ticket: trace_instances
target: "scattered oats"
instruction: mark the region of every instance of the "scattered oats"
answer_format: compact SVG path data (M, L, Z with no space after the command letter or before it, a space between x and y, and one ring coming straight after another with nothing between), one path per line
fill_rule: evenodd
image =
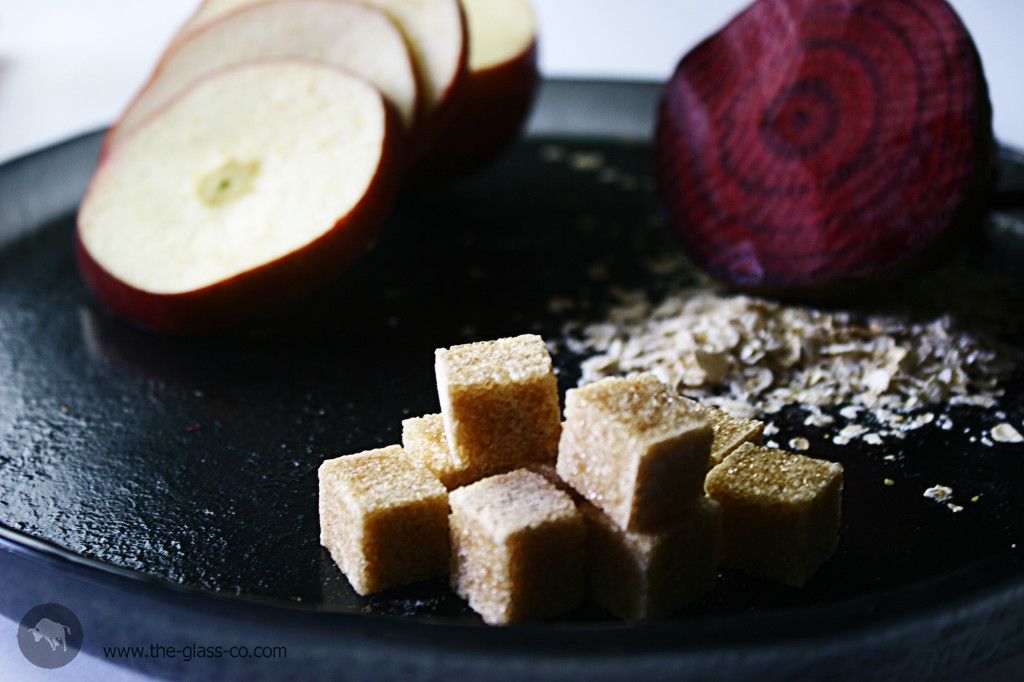
M744 419L752 419L756 416L756 411L749 403L724 397L709 398L705 402L708 404L723 410L734 417Z
M882 445L883 439L881 435L877 433L868 433L863 436L864 442L873 446Z
M1004 422L997 425L991 431L992 440L1002 443L1017 443L1024 442L1024 436L1012 425Z
M646 269L656 276L665 276L673 274L680 271L686 261L680 252L667 252L647 261L645 264Z
M980 499L980 495L976 495L972 497L970 501L973 503L977 503Z
M808 405L804 407L809 413L804 422L804 426L811 426L824 427L832 425L835 420L832 416L824 413L818 405Z
M884 460L889 461L896 461L897 457L893 454L888 454L883 457Z
M780 430L778 426L774 422L766 423L763 429L763 436L772 436L778 434Z
M633 176L625 175L620 180L619 184L620 188L627 191L631 191L637 188L639 184L637 179Z
M604 156L598 152L573 152L569 158L569 165L574 170L582 172L593 172L598 170L603 167L605 160Z
M600 228L601 222L597 216L589 215L584 215L579 217L578 216L576 223L577 227L580 231L589 233L594 232Z
M957 513L963 511L964 507L953 503L947 503L946 507L952 511L952 512Z
M942 485L936 485L927 489L924 493L924 497L931 499L938 502L947 502L952 498L953 492L952 488Z
M769 448L777 448L779 447L779 443L773 440L769 440L765 442L765 446Z
M871 424L877 436L901 438L903 433L933 423L937 419L927 406L949 404L994 406L1002 392L999 383L1018 363L1020 351L976 338L957 327L950 313L921 321L896 314L859 315L844 311L824 311L746 295L726 295L711 284L670 291L664 298L653 303L645 292L617 292L619 300L603 322L583 326L580 332L587 357L582 364L581 385L609 376L649 370L682 393L709 403L732 401L748 405L756 417L775 413L787 405L800 405L809 412L805 425L823 427L832 416L822 410L834 409L851 424ZM978 301L993 300L964 290L962 310L980 315ZM936 296L950 289L932 284L921 292L948 309L955 303ZM841 434L835 441L841 443L862 436L867 431ZM952 429L952 422L946 417L937 420L940 428ZM959 273L951 281L964 282Z
M948 431L954 429L954 424L952 419L947 415L939 415L936 421L936 424L940 429Z
M793 437L789 442L789 447L794 450L801 451L805 451L810 448L810 444L807 438L801 437Z
M885 478L883 482L885 486L891 486L895 485L895 481L893 479L889 478Z
M541 160L549 163L558 162L564 160L566 156L566 148L556 145L543 145L539 151Z
M556 315L561 315L574 309L576 303L573 299L566 297L556 296L549 299L547 305L549 311Z
M570 334L565 337L563 341L570 352L576 354L583 354L586 349L586 345L581 341Z
M610 275L608 267L605 263L595 262L590 265L586 270L587 277L593 280L606 280Z
M994 446L994 442L989 438L987 436L983 436L980 438L980 442L984 445L988 447L990 447Z
M861 436L867 432L867 428L858 424L849 424L842 428L835 436L832 441L839 445L846 445L851 441Z
M980 407L990 409L996 405L996 396L992 395L954 395L949 400L949 405L964 405Z
M846 419L851 420L855 420L863 410L864 408L858 405L847 405L839 410L839 414Z
M623 174L621 170L613 167L604 167L598 173L597 178L598 182L605 184L622 183L627 176Z
M1024 236L1024 222L1012 214L1000 212L992 212L989 217L990 224L999 231L1012 234L1015 236Z
M907 418L902 416L892 418L886 421L891 424L900 431L905 432L915 430L932 423L935 419L935 414L928 412Z

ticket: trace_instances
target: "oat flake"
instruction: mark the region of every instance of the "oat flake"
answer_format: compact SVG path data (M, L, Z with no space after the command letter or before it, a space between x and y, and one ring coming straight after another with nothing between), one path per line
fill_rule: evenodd
M789 447L794 450L799 451L805 451L810 448L810 444L807 438L801 437L794 437L789 442Z
M936 485L927 489L923 494L924 497L934 500L937 502L947 502L952 499L953 491L949 486L941 485Z
M992 429L991 434L992 441L1003 443L1017 443L1024 442L1024 438L1018 430L1008 423L1000 423Z
M575 338L571 346L589 356L582 363L581 385L612 375L649 371L682 393L727 410L746 404L749 417L773 414L786 405L798 404L809 413L804 425L827 426L832 418L821 410L830 407L851 423L872 424L872 429L842 429L833 441L842 445L867 435L874 445L884 436L902 438L906 432L934 422L935 414L921 411L928 406L961 404L994 407L1002 393L1000 382L1017 364L1019 351L980 340L957 327L951 314L943 314L922 321L894 314L857 315L847 311L824 311L746 295L727 295L711 284L671 291L663 300L654 303L642 292L618 292L621 303L612 309L605 321L566 331ZM942 427L950 428L945 414Z

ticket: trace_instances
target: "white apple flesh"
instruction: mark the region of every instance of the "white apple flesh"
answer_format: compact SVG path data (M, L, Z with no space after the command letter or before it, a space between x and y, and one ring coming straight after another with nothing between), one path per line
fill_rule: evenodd
M466 18L469 37L469 68L471 73L480 73L518 59L532 49L536 42L536 20L531 4L525 0L461 0Z
M411 143L416 146L419 139L425 144L451 116L457 102L467 74L468 40L464 15L459 0L358 0L365 4L381 10L393 20L405 38L413 57L419 88L422 125ZM188 33L212 21L217 17L260 0L205 0L186 23L179 35L183 37Z
M219 16L195 30L184 34L168 48L152 76L110 131L104 144L107 149L129 133L191 83L213 71L248 61L289 57L314 59L353 71L378 88L395 108L406 127L411 128L416 118L418 89L412 58L401 32L383 12L364 4L337 0L272 0L249 5Z
M539 81L536 19L528 0L461 0L466 18L469 41L468 73L462 97L454 114L416 163L411 175L417 179L444 180L476 170L495 159L516 140L528 117Z
M337 274L368 247L389 212L403 166L401 123L377 89L348 72L311 61L277 60L249 63L218 71L192 85L102 157L78 213L77 248L82 276L101 302L128 321L159 332L182 334L202 332L259 314L307 293Z

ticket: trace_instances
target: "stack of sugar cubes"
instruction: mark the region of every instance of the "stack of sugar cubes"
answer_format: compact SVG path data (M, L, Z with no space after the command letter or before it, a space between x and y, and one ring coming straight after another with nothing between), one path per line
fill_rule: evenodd
M527 335L438 349L434 358L441 412L403 421L403 443L325 461L320 469L321 541L360 595L449 573L452 587L490 625L547 619L578 607L586 597L622 619L640 620L668 615L714 587L719 565L733 566L794 585L802 585L837 544L842 469L839 465L763 448L761 422L737 419L678 395L649 374L606 379L566 392L564 423L551 358L540 336Z

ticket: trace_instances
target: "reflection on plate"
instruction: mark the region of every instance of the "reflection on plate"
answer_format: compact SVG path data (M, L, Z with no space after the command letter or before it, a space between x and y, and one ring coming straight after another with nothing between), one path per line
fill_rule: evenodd
M96 138L83 138L0 169L3 198L18 207L0 226L0 531L9 575L27 575L24 561L43 563L56 584L87 576L97 606L116 592L144 602L157 614L181 607L194 633L246 611L255 620L235 633L294 638L295 657L306 665L363 667L350 649L326 650L322 637L354 638L382 664L450 672L514 660L513 672L553 678L603 668L607 677L641 669L657 677L686 673L727 676L761 670L767 679L823 665L863 671L862 678L926 679L936 671L965 670L1020 645L1024 594L1019 544L1024 537L1024 508L1015 483L1024 477L1021 445L986 445L976 436L993 425L988 410L966 406L949 409L957 429L922 426L885 453L861 440L840 446L795 407L773 416L779 443L805 436L812 455L843 462L847 472L841 547L804 590L795 590L725 571L716 590L668 621L629 628L591 607L536 628L508 631L488 629L438 580L361 599L318 545L316 469L323 459L400 441L401 419L438 410L432 362L434 348L532 331L550 340L562 392L579 381L581 357L567 344L566 323L602 321L622 290L641 289L655 299L685 275L661 276L647 266L676 248L661 222L650 179L650 149L636 131L657 90L652 86L558 82L546 84L531 137L486 173L442 190L404 196L375 249L329 287L281 313L212 336L193 339L158 338L129 327L97 307L77 277L71 245L74 202L32 201L88 176ZM1010 210L993 215L987 238L1001 244L974 254L985 267L1022 249L1020 222ZM625 138L558 127L558 113L597 97L626 124L603 112L597 124ZM939 482L976 501L957 514L921 494ZM1008 422L1024 424L1024 386L1014 378L999 406ZM1024 166L1009 152L1002 159L1004 197L1010 197ZM828 655L807 649L808 638L832 642ZM29 173L39 187L11 196ZM187 634L161 620L168 640ZM881 660L868 654L900 643ZM304 645L295 631L319 632Z

